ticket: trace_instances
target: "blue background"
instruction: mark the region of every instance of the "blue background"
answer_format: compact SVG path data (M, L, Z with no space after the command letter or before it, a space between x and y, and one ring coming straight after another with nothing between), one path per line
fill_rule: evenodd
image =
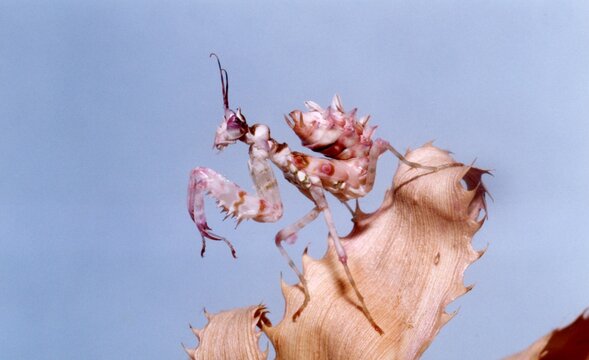
M435 139L438 146L453 150L458 160L493 169L495 176L485 178L495 201L489 204L489 220L473 241L478 249L490 244L487 254L467 271L466 283L477 283L474 291L450 305L450 310L460 307L459 315L443 329L423 358L428 359L494 359L518 351L553 328L571 322L589 303L589 243L586 230L589 194L589 6L583 1L474 1L320 2L258 3L178 1L55 1L2 1L0 5L0 353L1 359L184 359L180 343L195 344L187 324L204 325L203 307L215 311L265 302L275 323L281 318L284 305L279 290L280 271L290 283L296 279L274 246L273 234L311 209L311 204L281 179L280 184L286 209L285 217L277 224L243 223L236 231L207 202L211 228L233 240L240 259L233 260L224 244L210 243L205 259L199 258L200 238L186 211L185 198L189 170L197 165L212 167L250 190L246 148L240 144L218 155L210 148L222 111L218 72L208 52L217 51L230 74L232 106L241 106L249 121L270 124L274 137L299 148L297 139L283 122L283 115L310 99L326 106L337 91L347 108L358 107L360 114L370 113L380 135L402 150ZM300 234L299 243L287 249L295 256L311 241L311 255L320 256L325 250L326 226L319 220ZM376 188L362 203L364 210L376 209L397 165L389 154L381 160ZM351 228L347 211L333 202L340 235Z

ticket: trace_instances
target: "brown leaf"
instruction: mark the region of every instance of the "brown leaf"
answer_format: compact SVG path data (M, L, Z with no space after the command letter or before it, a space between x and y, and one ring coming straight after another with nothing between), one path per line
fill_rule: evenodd
M504 360L533 360L537 359L548 360L557 360L561 359L574 360L589 360L589 312L580 315L573 323L563 328L555 330L549 334L542 337L529 347L521 352L513 355Z
M482 225L484 219L478 219L479 213L485 210L485 189L480 178L487 171L465 166L447 168L434 173L401 165L394 178L394 191L388 192L380 209L371 215L359 213L352 233L342 240L349 257L349 266L370 311L378 324L385 332L382 336L377 333L358 308L357 300L335 253L331 241L325 258L316 260L305 254L303 266L312 301L294 324L291 318L303 301L303 293L298 285L290 286L283 283L282 288L286 301L286 312L283 320L275 327L265 324L263 328L275 347L278 359L411 359L419 357L442 327L453 315L443 311L450 302L471 289L463 285L463 273L467 267L481 256L484 251L475 251L471 245L472 237ZM454 162L448 153L428 144L408 154L409 160L425 165L434 166ZM461 186L461 180L465 182L468 189Z
M194 360L201 359L206 360L210 359L245 360L262 360L267 358L267 351L261 352L259 348L258 342L261 332L255 328L258 324L265 323L269 326L270 324L264 315L268 312L264 306L258 305L221 312L217 314L210 314L205 311L208 321L207 325L202 329L191 328L193 332L199 341L198 347L194 348L185 348L190 359Z

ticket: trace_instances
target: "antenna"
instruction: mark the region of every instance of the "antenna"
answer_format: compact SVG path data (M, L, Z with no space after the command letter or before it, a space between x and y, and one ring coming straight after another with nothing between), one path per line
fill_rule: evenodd
M225 109L229 109L228 93L229 89L229 83L227 71L223 68L221 66L219 58L215 53L211 53L209 57L215 57L217 61L219 69L221 79L222 91L224 105Z

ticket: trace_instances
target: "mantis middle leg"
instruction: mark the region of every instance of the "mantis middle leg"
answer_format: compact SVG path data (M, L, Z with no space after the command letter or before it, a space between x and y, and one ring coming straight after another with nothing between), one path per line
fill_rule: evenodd
M297 233L300 230L305 226L315 220L321 211L318 207L315 207L302 218L278 232L275 237L275 243L281 253L287 260L290 267L291 267L298 277L304 292L304 299L303 303L293 315L292 319L295 321L301 314L310 300L307 283L305 278L292 259L288 254L282 245L282 242L285 241L290 244L292 244L296 241Z

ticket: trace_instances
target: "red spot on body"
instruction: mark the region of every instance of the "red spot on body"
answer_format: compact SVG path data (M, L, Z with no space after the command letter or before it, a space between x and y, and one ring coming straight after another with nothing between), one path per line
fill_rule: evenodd
M335 170L334 165L326 162L321 164L320 169L321 173L325 174L329 176L333 175Z

